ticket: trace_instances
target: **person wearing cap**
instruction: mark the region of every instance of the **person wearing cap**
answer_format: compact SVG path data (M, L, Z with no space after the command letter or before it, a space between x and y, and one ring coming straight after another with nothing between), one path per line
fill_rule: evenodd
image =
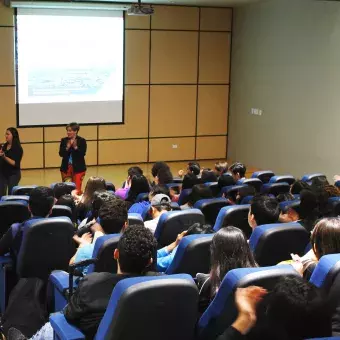
M158 222L162 214L166 212L171 210L171 201L170 197L164 194L156 194L151 200L151 204L149 212L152 217L152 220L144 222L145 227L147 228L153 233L155 232Z

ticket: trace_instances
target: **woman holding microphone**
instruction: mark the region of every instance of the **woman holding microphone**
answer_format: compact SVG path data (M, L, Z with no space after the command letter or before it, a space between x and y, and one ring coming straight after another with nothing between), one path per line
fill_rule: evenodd
M61 139L59 154L62 158L62 162L60 170L63 182L74 182L76 185L76 194L79 195L82 193L81 186L82 188L82 182L85 176L86 170L85 158L87 147L86 140L78 135L80 129L79 124L74 122L66 125L67 137Z
M20 165L23 155L23 150L20 141L19 134L16 128L11 127L6 130L5 137L6 141L0 149L0 196L3 196L7 194L11 194L12 188L18 184L21 178L21 170Z

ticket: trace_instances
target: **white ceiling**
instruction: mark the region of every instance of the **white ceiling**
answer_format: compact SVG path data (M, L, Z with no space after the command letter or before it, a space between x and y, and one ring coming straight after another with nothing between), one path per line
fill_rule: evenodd
M163 4L183 5L196 6L220 6L222 7L235 6L262 1L263 0L142 0L142 3ZM113 2L126 2L130 3L133 2L137 2L137 0L117 0Z

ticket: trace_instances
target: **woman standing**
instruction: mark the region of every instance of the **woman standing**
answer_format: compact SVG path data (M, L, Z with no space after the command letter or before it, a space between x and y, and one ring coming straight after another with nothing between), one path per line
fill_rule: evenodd
M23 150L20 143L19 134L16 128L11 127L6 130L5 138L7 142L1 147L0 152L0 196L3 196L7 194L11 194L12 188L18 184L21 178L21 172L20 165L23 154Z
M78 135L80 128L77 123L73 122L66 126L67 136L61 140L59 152L60 157L62 157L62 162L60 170L63 182L74 182L76 186L76 190L78 195L82 193L81 189L83 180L85 176L86 170L85 158L87 147L86 140Z

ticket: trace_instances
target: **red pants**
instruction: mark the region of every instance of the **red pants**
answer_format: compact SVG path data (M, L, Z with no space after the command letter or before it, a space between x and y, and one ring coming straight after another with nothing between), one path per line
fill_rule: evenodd
M61 172L62 181L65 182L74 182L76 186L77 193L79 196L82 192L81 187L82 187L82 183L85 176L86 172L74 173L73 168L74 167L70 164L69 163L67 172Z

